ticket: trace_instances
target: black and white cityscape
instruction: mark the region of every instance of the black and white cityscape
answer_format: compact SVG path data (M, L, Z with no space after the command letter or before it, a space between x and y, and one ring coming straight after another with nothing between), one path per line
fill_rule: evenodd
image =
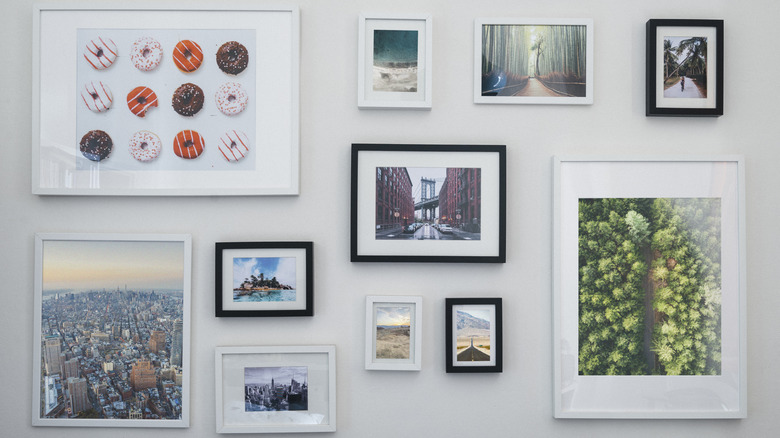
M304 366L294 366L292 367L246 367L244 371L245 401L245 411L299 411L308 409L308 368Z

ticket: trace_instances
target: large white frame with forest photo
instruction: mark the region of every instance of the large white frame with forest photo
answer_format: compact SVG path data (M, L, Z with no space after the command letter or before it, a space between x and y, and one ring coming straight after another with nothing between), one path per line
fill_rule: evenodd
M554 414L556 418L745 418L747 397L746 360L745 191L744 162L742 156L672 157L574 157L554 158ZM601 241L598 233L622 233L626 238L613 244Z
M32 193L41 195L214 196L263 195L299 195L299 98L300 16L298 6L269 7L229 1L204 5L157 3L114 5L75 0L64 4L36 4L33 9L32 60ZM179 85L188 82L195 83L205 96L205 104L191 116L178 115L171 106L171 97ZM248 60L245 70L233 74L218 68L215 56L219 47L230 41L237 41L246 49ZM203 48L203 62L196 70L185 74L176 67L171 55L180 39L190 39ZM131 61L132 46L143 38L151 38L163 48L160 64L149 71L139 71ZM228 84L238 84L249 100L240 113L218 111L214 96ZM117 57L105 68L93 68L85 55L94 41L112 40ZM196 128L205 143L200 154L188 159L177 157L172 146L179 133L192 139L191 129ZM137 116L125 102L139 84L154 91L157 106ZM100 95L89 86L107 86L114 101L107 111L94 112L85 89L95 96ZM142 133L151 132L161 144L159 155L138 154L136 159L128 150L129 140L140 135L139 148L148 152L147 144L155 144ZM248 140L248 150L235 146ZM90 143L103 145L92 151ZM112 44L102 43L109 50Z
M39 426L176 428L189 427L190 407L191 236L184 234L139 234L41 233L35 235L34 330L32 425ZM129 316L123 308L129 304L160 306L158 316L140 323L113 325L111 331L105 330L102 322L89 319L86 315L92 313L94 318ZM108 402L98 410L87 401L97 399L94 393L96 386L117 395L120 387L132 395L117 404ZM143 412L152 397L145 391L158 385L150 386L150 372L152 380L171 391L155 404L162 408L155 414ZM99 367L97 382L86 381L79 370L84 366ZM104 386L109 373L117 373L117 366L126 366L126 378L116 377L114 385ZM110 350L135 350L132 356L106 358L104 352ZM99 308L100 312L87 312L87 306ZM87 408L73 413L81 403ZM155 331L164 337L164 343L156 336Z

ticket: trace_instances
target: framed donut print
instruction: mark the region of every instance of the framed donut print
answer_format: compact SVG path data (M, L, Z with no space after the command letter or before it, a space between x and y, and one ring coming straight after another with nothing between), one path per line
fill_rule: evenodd
M190 407L191 236L178 234L66 234L43 233L35 235L34 322L32 397L32 426L180 428L189 427Z
M164 196L297 195L299 191L299 11L297 7L275 8L245 5L178 9L153 5L137 8L122 6L40 5L34 8L33 53L33 133L32 192L41 195L153 195Z
M216 264L215 305L217 317L309 316L313 316L314 283L313 278L313 242L216 242Z

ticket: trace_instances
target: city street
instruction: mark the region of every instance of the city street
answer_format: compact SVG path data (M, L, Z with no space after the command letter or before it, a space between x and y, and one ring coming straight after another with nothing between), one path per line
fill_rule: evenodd
M386 230L380 230L376 232L376 240L383 240L392 239L401 240L480 240L480 233L469 233L453 227L451 233L443 233L435 228L432 224L423 224L413 233L404 233L402 227Z

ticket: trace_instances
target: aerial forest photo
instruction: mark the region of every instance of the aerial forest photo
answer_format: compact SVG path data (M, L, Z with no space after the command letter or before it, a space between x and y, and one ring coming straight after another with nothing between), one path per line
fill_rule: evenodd
M671 98L707 98L707 37L691 37L665 37L663 44L664 76L664 97Z
M582 97L586 97L586 63L587 25L482 25L482 96Z
M579 323L579 353L578 370L580 375L721 375L721 198L596 198L579 200Z

